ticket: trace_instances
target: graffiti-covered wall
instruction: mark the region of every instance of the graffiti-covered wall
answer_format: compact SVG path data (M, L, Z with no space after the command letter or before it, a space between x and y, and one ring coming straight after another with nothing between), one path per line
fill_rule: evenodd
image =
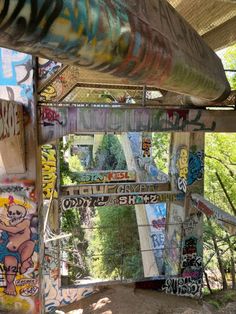
M4 134L8 133L15 138L19 132L19 124L21 105L23 103L24 113L24 123L20 129L24 138L24 142L17 142L17 145L23 145L22 152L22 157L25 161L26 168L21 174L17 173L8 174L5 170L4 164L11 156L7 144L3 150L1 145L1 156L4 154L3 163L0 167L2 169L0 180L0 312L19 313L39 313L40 308L39 257L39 252L38 207L40 203L40 193L39 188L40 175L36 176L38 164L37 143L37 137L35 133L35 114L36 110L34 102L33 93L34 86L33 81L33 61L31 56L21 53L1 48L0 51L0 97L7 100L0 103L2 109L1 115L5 122L0 125L8 129ZM11 118L6 118L7 112ZM16 157L15 164L19 163ZM8 141L5 136L4 141Z
M4 99L19 102L26 106L30 106L32 104L33 96L32 75L33 77L32 64L32 56L12 50L1 48L0 51L0 91L1 99Z

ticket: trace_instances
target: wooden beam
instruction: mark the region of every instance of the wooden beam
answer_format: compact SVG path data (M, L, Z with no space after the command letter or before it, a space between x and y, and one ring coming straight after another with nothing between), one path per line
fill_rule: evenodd
M85 195L75 195L62 197L60 200L62 210L66 210L73 208L80 209L88 207L114 206L127 205L153 204L173 201L184 198L182 193L171 192L167 192L151 193L137 193L120 195L118 194L96 195L89 196Z
M154 192L167 191L171 189L169 183L139 182L135 183L104 184L95 184L79 185L61 186L60 192L64 195L82 195L103 194L116 194L135 193Z
M0 104L0 152L2 160L5 170L7 174L11 174L16 173L20 174L25 172L25 150L23 118L23 107L17 103L6 101L1 101Z
M96 108L92 107L79 107L73 106L67 107L43 106L39 107L39 133L41 144L56 140L65 135L73 133L102 132L138 132L140 131L153 132L236 132L236 126L235 122L236 116L236 111L230 110L211 110L191 109L181 110L173 108L169 109L151 108L137 108L127 107L117 108L107 107L106 103L103 107Z

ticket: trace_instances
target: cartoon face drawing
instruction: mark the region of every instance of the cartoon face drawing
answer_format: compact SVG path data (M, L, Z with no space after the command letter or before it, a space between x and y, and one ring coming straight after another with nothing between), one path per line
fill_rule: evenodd
M14 226L18 224L23 221L25 217L27 212L25 207L23 206L14 204L14 205L7 207L7 216L9 219L9 221L10 225Z

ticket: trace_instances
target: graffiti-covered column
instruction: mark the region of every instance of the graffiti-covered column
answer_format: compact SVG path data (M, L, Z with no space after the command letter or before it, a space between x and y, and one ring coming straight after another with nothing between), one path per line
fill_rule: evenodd
M189 288L189 295L193 297L201 297L202 293L203 259L203 220L202 213L194 208L191 201L191 193L197 193L203 196L204 190L204 141L205 137L203 133L191 133L189 143L188 170L185 204L185 219L183 225L182 251L181 254L181 276Z
M182 199L177 202L173 202L169 204L168 212L165 249L165 272L166 276L176 276L176 278L171 278L167 279L164 288L166 292L179 295L197 297L201 296L202 276L202 215L192 207L190 196L192 192L203 193L204 154L204 133L172 133L171 146L170 150L171 156L170 164L171 188L182 192Z
M170 154L170 166L169 168L171 184L171 190L175 190L181 192L183 196L181 200L174 202L168 204L167 217L166 231L165 250L165 276L178 276L180 273L181 243L182 237L182 224L185 218L185 214L184 203L186 190L188 170L189 142L190 137L190 133L172 133L171 137Z
M6 100L0 101L0 122L2 135L0 139L0 153L1 157L0 166L1 173L0 178L0 312L37 314L41 312L40 269L40 253L39 244L40 232L38 227L39 217L41 213L41 187L40 164L40 154L37 141L36 104L34 97L34 61L31 56L14 51L0 48L0 97Z

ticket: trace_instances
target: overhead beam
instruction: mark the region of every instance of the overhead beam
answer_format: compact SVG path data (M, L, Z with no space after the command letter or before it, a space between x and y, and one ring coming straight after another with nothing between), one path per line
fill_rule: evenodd
M39 96L39 100L42 101L60 101L66 97L71 91L75 86L79 79L79 71L78 67L72 66L66 66L51 78L47 85L44 86L40 91Z
M130 0L94 1L87 5L82 1L53 0L45 2L40 6L37 0L28 0L22 1L14 0L8 1L0 0L1 15L0 28L1 35L0 42L1 46L26 52L59 61L65 64L73 64L104 72L110 73L115 76L124 77L137 81L141 84L158 86L163 89L186 94L206 99L210 101L226 98L230 90L220 59L216 55L206 44L195 30L183 19L166 0L148 0L136 1Z
M233 45L236 41L236 31L235 33L236 25L236 17L234 17L219 26L208 32L203 35L202 37L213 50L219 50L226 47L227 46Z
M87 107L76 107L76 105L68 107L63 107L43 106L39 107L39 133L41 145L60 138L65 135L74 133L103 132L139 132L141 131L152 132L236 132L236 126L235 122L236 116L236 111L232 110L212 110L190 109L186 110L172 109L148 108L144 107L140 108L124 107L113 108L104 103L104 107L95 108Z

